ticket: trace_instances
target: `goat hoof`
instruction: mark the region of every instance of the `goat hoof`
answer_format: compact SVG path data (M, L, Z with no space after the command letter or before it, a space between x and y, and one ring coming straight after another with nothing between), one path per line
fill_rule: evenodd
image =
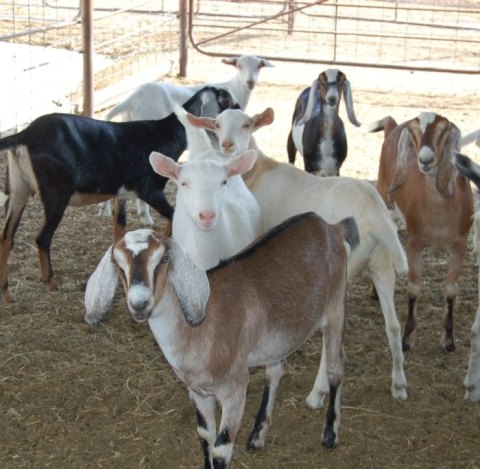
M329 449L333 449L337 446L336 435L332 428L331 430L325 430L324 433L322 440L322 444L325 448Z
M402 338L402 348L403 352L407 352L411 350L411 345L404 340Z
M50 280L46 282L48 291L50 292L57 291L59 287L58 286L57 282L52 278Z
M444 346L444 350L447 352L451 353L455 351L455 345L452 341L452 343L447 344Z

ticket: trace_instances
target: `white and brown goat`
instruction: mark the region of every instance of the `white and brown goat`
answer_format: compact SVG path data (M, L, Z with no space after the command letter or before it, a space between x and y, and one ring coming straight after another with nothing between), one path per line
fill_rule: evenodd
M399 125L389 116L374 123L370 131L384 130L385 135L381 153L377 185L377 189L390 208L398 208L405 218L407 233L407 258L409 267L407 292L408 296L408 313L403 334L403 348L408 351L413 343L412 336L417 324L417 312L418 300L421 290L421 276L423 267L422 252L427 246L433 250L443 250L448 253L447 272L444 288L444 296L445 300L441 336L441 344L446 351L453 351L455 347L453 332L453 319L454 303L458 293L458 276L467 251L467 238L472 224L473 204L471 189L468 180L457 172L454 160L454 151L459 149L461 137L459 129L445 117L431 112L425 112L412 119Z
M336 69L328 69L319 74L310 87L303 90L296 102L292 120L292 127L287 140L287 150L289 162L294 165L297 150L303 156L305 171L321 176L338 176L341 167L347 155L347 140L343 122L339 115L340 102L343 94L348 117L351 123L356 126L360 126L354 111L351 86L344 73Z
M319 329L323 334L323 353L326 366L319 368L317 380L322 380L330 395L322 444L330 449L337 444L340 419L340 397L344 371L343 342L346 289L347 252L358 243L358 231L353 218L347 218L335 225L331 225L312 212L290 218L260 238L247 249L207 272L195 266L189 257L173 240L146 229L127 233L122 240L109 248L88 283L85 296L86 322L97 324L108 311L115 292L118 274L124 287L129 311L136 321L147 321L166 358L180 379L187 384L197 411L197 431L204 453L205 467L228 467L244 412L250 367L266 365L265 391L254 427L248 439L248 448L253 449L263 447L266 433L270 425L274 398L282 375L284 359L299 348ZM216 400L221 405L222 413L219 431L216 430L215 409Z

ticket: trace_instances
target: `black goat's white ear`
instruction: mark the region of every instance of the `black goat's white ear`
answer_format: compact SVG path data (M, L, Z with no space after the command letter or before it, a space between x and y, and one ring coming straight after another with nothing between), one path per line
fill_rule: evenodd
M305 111L302 117L298 120L298 125L302 125L306 123L311 117L313 110L315 102L320 99L319 86L319 82L316 78L312 83L310 89L307 103Z
M210 294L210 286L206 272L202 269L196 266L186 253L180 246L170 239L168 252L170 259L169 278L172 286L177 296L181 310L188 324L192 326L199 325L203 320L205 316L206 307Z
M112 252L113 246L110 246L102 258L100 262L88 281L85 293L85 305L86 309L85 320L88 324L95 325L102 321L106 316L110 310L117 286L118 282L118 276L113 263L112 256Z

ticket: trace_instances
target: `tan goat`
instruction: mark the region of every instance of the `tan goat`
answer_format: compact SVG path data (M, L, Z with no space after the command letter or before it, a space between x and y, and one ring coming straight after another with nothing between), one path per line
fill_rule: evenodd
M384 130L385 135L381 153L377 185L377 189L390 208L398 208L405 218L408 236L406 249L409 268L408 277L408 313L403 334L403 348L408 351L413 344L412 334L417 326L417 304L421 289L421 276L423 267L422 252L427 246L433 250L443 250L448 253L447 272L444 288L445 301L441 335L441 344L446 351L454 351L453 320L454 303L458 292L458 277L467 249L467 238L472 224L473 208L473 200L469 182L458 172L454 164L454 151L459 149L461 136L460 132L456 126L443 116L430 112L424 112L417 117L398 125L390 116L374 123L371 128L372 132Z
M187 254L172 240L146 229L127 233L122 240L109 248L88 283L85 296L87 323L97 323L105 315L114 296L118 273L124 287L131 316L137 321L147 321L165 356L180 379L187 384L197 409L197 429L204 453L205 467L228 467L244 410L250 367L266 365L266 379L264 397L253 429L248 440L248 447L252 449L263 447L270 420L277 387L282 376L284 359L300 347L319 329L323 334L323 351L326 367L320 367L318 374L329 390L330 398L322 440L323 445L330 448L337 444L340 419L340 396L343 379L343 342L346 287L347 252L358 243L358 232L354 219L350 217L332 226L312 212L291 218L269 232L239 254L207 272L195 266ZM221 405L222 415L218 433L215 420L215 401Z

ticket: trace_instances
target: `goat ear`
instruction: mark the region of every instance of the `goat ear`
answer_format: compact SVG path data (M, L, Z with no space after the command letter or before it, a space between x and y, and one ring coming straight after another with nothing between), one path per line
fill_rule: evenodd
M315 79L311 85L308 99L306 108L304 114L298 122L298 125L304 125L311 117L313 110L314 105L316 100L319 99L319 84L318 79Z
M450 123L446 130L447 134L443 147L438 149L439 164L437 169L436 180L436 186L438 191L444 198L448 198L452 196L455 182L458 172L454 160L455 156L454 152L460 150L461 140L461 133L457 127Z
M275 65L273 65L266 59L264 59L262 58L259 64L259 68L268 67L272 67Z
M268 107L262 113L254 115L252 118L253 126L253 131L255 131L264 126L269 125L273 122L274 118L274 112L272 108Z
M408 171L408 153L413 151L413 144L412 144L410 131L408 127L404 127L400 135L398 143L397 156L395 170L393 178L388 189L389 193L395 192L403 186L407 179Z
M180 171L180 166L172 159L160 153L156 152L151 152L149 157L149 161L153 169L156 173L160 175L168 178L178 183L178 179Z
M257 157L257 152L254 150L247 150L247 151L238 156L235 157L228 162L227 167L227 174L229 178L236 175L242 174L252 169L256 161Z
M197 117L191 114L187 114L186 116L189 123L193 126L197 128L210 130L215 131L215 124L216 120L214 118L204 117Z
M354 110L353 99L350 82L345 78L344 85L344 98L347 115L351 123L357 127L361 126L360 122L357 119Z
M221 62L228 65L236 66L237 64L237 58L235 57L232 57L228 58L223 58Z
M85 295L85 305L86 309L85 320L88 324L95 325L102 321L106 316L110 310L117 286L118 282L118 276L113 263L112 256L112 252L113 246L110 246L106 252L95 270L88 280Z
M168 241L168 251L170 259L169 266L169 279L172 287L178 299L181 310L188 324L192 326L196 326L202 322L205 316L206 307L210 294L210 287L206 273L204 270L196 266L191 259L181 247L170 238Z

